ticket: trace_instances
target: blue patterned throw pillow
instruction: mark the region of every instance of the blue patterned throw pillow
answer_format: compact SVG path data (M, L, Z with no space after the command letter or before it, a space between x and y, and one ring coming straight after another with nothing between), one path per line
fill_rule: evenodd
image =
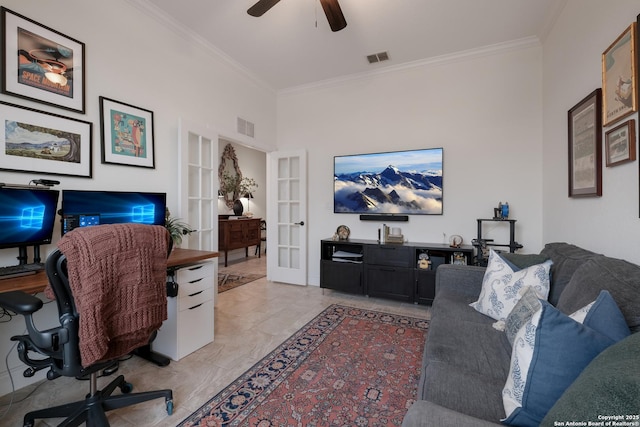
M469 304L479 312L499 321L504 321L521 297L523 288L530 285L540 299L546 300L549 292L549 273L553 261L548 260L541 264L534 265L516 272L496 253L492 249L489 256L488 265L483 278L482 289L478 301Z
M503 392L503 400L506 416L502 423L517 426L538 426L548 411L591 361L602 351L617 341L588 326L584 325L562 313L547 302L540 300L540 307L516 333L513 346L510 370ZM609 317L604 313L595 311L594 318Z

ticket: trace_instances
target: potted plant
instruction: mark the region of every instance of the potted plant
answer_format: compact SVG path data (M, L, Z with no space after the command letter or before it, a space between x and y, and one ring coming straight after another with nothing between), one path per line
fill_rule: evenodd
M183 236L190 234L196 230L191 228L191 226L184 222L179 218L173 218L168 208L166 208L165 213L165 228L168 230L173 242L174 247L179 246L182 242Z

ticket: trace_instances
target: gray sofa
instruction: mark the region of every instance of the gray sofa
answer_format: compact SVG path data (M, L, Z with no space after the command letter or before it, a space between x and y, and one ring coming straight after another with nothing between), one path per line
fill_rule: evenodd
M505 415L501 393L510 369L511 347L505 333L492 328L494 320L474 310L468 303L476 301L480 292L485 269L481 267L450 265L442 265L437 269L436 294L432 307L432 317L423 356L422 371L418 389L418 400L410 408L403 421L402 427L451 426L496 426ZM550 243L537 255L511 255L510 261L523 267L547 258L553 259L549 302L565 314L570 314L596 299L602 289L608 290L618 305L632 333L629 337L610 347L596 357L549 411L542 425L554 425L554 421L585 421L591 417L597 421L599 415L631 415L640 413L640 311L640 267L631 263L597 254L567 243Z

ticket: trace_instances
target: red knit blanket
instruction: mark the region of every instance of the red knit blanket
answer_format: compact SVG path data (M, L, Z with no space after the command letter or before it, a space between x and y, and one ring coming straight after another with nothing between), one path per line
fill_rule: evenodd
M167 232L164 227L135 224L113 224L76 229L62 237L57 246L66 257L69 282L79 316L79 342L82 365L86 367L99 361L117 358L149 342L152 332L158 329L167 317L166 288Z

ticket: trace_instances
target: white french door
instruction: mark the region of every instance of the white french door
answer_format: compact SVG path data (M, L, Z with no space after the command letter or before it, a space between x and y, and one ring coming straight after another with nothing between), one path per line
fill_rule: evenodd
M307 197L307 178L306 151L301 150L282 152L272 152L268 154L267 174L268 178L267 235L268 258L267 256L268 280L299 285L307 285L307 231L306 219Z
M212 251L218 251L217 191L218 187L218 135L210 130L184 119L180 119L179 126L179 175L180 179L179 192L179 205L180 209L177 216L197 230L193 234L184 237L182 246L185 248Z

